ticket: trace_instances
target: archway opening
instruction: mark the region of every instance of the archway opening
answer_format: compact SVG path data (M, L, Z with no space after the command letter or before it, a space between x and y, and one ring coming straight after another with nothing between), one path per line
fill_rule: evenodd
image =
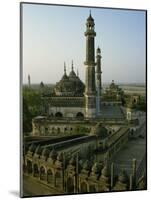
M89 190L89 192L96 192L96 189L95 185L90 185Z
M74 193L74 183L73 178L69 177L67 180L67 192L70 193Z
M87 193L88 192L87 188L87 184L84 182L82 182L81 185L81 192L83 193Z
M58 126L57 131L58 135L60 132L60 128Z
M38 165L36 164L34 164L33 168L34 172L33 176L35 177L39 177L39 172Z
M84 114L82 112L78 112L76 115L76 118L84 118Z
M30 174L32 173L32 163L29 159L27 162L27 173Z
M57 112L55 115L55 117L60 118L64 117L62 116L64 115L60 112Z
M60 172L58 170L55 175L55 185L60 188L62 185L62 177Z
M47 181L49 184L54 185L54 181L53 183L54 180L52 171L49 169L47 172Z
M46 181L46 172L44 167L42 166L40 169L40 179Z

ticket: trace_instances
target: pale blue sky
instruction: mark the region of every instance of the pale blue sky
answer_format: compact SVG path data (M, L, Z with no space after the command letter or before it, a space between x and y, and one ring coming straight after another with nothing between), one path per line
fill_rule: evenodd
M86 39L84 35L86 19L89 15L90 8L81 7L54 6L30 4L24 4L23 7L23 82L27 84L27 77L30 73L32 83L39 83L42 81L45 83L54 83L60 80L63 74L63 63L66 62L67 68L67 73L69 73L71 69L71 61L73 58L75 71L78 69L80 77L84 82L85 78L85 68L84 64L85 58L85 52L86 48L85 43ZM113 79L117 82L129 82L134 83L138 82L141 83L145 82L146 37L145 16L145 11L142 11L109 9L91 8L91 12L95 22L95 32L96 30L95 47L100 46L102 53L102 74L103 82L109 82Z

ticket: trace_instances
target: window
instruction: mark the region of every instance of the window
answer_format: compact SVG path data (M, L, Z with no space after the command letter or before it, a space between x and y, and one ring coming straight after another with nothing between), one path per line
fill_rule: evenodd
M58 126L57 131L59 134L60 132L60 128Z

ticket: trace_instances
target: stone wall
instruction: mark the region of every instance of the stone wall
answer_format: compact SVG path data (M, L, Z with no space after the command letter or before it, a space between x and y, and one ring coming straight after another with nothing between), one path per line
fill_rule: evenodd
M57 107L49 106L49 115L52 116L56 116L58 112L59 113L63 116L61 117L73 118L77 118L79 116L84 117L85 115L85 111L84 107Z
M35 121L33 120L32 124L33 128L32 135L35 136L62 136L67 135L82 134L86 134L88 135L91 131L92 125L87 123L88 124L78 122L76 123L71 121L69 122L63 122L63 121L59 123L53 122L48 122L47 120L43 121Z

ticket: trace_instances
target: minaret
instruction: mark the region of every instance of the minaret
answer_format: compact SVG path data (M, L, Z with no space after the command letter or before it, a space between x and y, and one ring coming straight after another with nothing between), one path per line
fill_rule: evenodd
M96 64L96 89L97 93L96 102L96 106L97 116L100 116L100 110L101 94L102 85L101 78L101 72L102 74L101 67L101 60L102 56L101 55L101 51L99 47L97 48L97 52L96 61L97 59Z
M95 43L94 39L96 35L96 33L94 30L95 23L93 17L92 19L91 12L86 23L86 30L85 34L86 38L86 60L84 63L86 67L86 71L85 86L85 95L86 113L86 118L95 118L96 116L96 95L95 78Z
M30 75L28 73L28 87L30 87L31 86Z

